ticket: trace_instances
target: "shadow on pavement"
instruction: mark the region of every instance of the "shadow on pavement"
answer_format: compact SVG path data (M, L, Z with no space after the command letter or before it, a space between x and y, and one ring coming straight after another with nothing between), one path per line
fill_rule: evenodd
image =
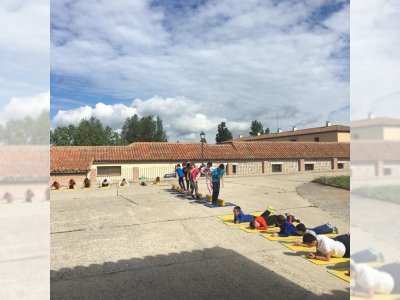
M336 291L332 294L316 295L266 268L231 250L217 247L189 252L172 253L167 255L150 256L143 258L136 258L87 266L79 266L51 271L51 299L58 299L249 299L253 297L260 299L349 299L348 291ZM292 280L301 280L300 276Z

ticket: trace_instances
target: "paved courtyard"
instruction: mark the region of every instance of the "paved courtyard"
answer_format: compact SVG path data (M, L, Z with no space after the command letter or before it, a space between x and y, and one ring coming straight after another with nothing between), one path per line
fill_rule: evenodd
M160 186L141 186L135 185L125 188L61 191L52 191L51 198L51 295L54 299L238 299L254 297L263 299L275 297L289 299L348 299L348 283L330 275L327 271L329 267L314 265L278 243L267 240L257 233L249 233L225 225L215 216L231 213L232 207L210 208L172 193L169 189L173 181L166 181ZM313 186L311 190L305 185L314 178L325 173L310 173L269 175L264 176L225 178L225 186L222 190L220 198L241 206L245 212L264 210L269 205L275 206L277 213L291 212L297 216L310 227L329 221L337 226L342 234L349 231L348 219L342 218L329 201L315 202L315 198L332 197L339 210L349 212L349 192L324 186ZM200 181L200 192L206 193L205 182ZM346 174L337 171L335 175Z

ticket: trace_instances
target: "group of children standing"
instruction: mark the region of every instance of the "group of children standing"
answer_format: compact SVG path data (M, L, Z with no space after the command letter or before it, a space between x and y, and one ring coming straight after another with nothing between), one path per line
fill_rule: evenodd
M212 162L209 162L205 165L201 164L198 168L195 163L186 162L188 163L177 164L175 170L178 178L178 182L181 188L186 191L191 189L191 194L193 198L198 199L198 177L203 175L205 178L207 188L209 192L212 197L212 205L217 206L221 185L224 187L223 177L225 173L225 168L224 164L220 164L217 168L214 168Z

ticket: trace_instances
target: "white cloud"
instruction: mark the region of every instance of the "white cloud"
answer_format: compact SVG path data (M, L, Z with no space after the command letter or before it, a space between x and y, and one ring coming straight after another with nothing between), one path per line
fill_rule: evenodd
M194 129L225 120L236 130L248 132L244 125L256 118L262 121L265 127L275 128L277 111L281 114L280 127L289 129L294 123L309 126L322 125L332 113L349 104L348 59L342 55L348 46L348 33L345 28L348 21L348 6L322 21L326 27L312 25L313 14L327 1L294 2L290 1L232 1L224 0L207 2L196 9L169 7L169 2L159 2L162 6L150 6L148 1L118 1L82 1L78 2L60 1L52 2L52 74L83 78L91 83L85 92L111 95L115 97L149 99L136 101L135 107L140 114L162 114L172 130L182 126L183 113L189 114L195 121ZM336 123L348 123L348 113L344 112L333 114L338 119L330 121ZM74 93L75 87L62 85L63 91ZM207 115L207 122L197 115ZM293 113L285 114L286 107ZM57 94L57 82L53 88ZM181 122L177 126L171 122Z
M0 5L0 28L2 28L2 32L0 36L0 58L1 62L0 75L0 106L5 106L12 97L28 97L49 89L50 47L50 5L48 0L27 1L23 0L3 0Z
M5 106L0 113L0 119L3 124L10 120L20 120L26 117L30 117L35 120L43 111L49 111L50 107L50 93L48 90L47 92L41 93L37 95L25 97L13 97Z
M366 119L368 112L372 112L377 116L386 116L399 118L400 104L400 88L398 82L398 78L400 78L400 55L398 50L400 47L400 41L398 34L398 21L400 18L400 5L399 1L391 1L358 0L352 1L351 8L351 112L352 119Z

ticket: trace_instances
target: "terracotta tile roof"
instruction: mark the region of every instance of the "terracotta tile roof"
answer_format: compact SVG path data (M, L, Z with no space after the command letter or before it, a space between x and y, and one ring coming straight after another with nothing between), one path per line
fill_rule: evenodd
M356 162L371 161L393 161L400 162L400 141L393 141L371 140L366 140L364 141L360 140L356 140L351 142L351 160Z
M30 145L2 145L0 148L0 182L16 182L49 181L49 166L50 146Z
M93 163L109 162L162 161L180 162L201 159L201 143L136 143L126 146L104 146L82 147L65 146L61 147L51 146L51 173L82 172L88 171ZM349 157L349 143L335 143L277 142L245 143L244 142L219 145L204 144L204 157L205 161L210 160L228 160L226 161L283 158L316 158Z
M388 118L381 117L379 118L374 118L362 120L352 121L351 123L351 127L356 128L362 127L379 126L400 126L400 119Z
M317 128L298 129L294 131L285 131L278 133L263 134L258 136L252 136L237 138L226 142L228 143L233 141L236 142L254 141L261 140L267 140L275 138L287 137L294 136L314 134L318 133L333 132L350 132L350 127L342 125L330 125L332 126L316 127Z

